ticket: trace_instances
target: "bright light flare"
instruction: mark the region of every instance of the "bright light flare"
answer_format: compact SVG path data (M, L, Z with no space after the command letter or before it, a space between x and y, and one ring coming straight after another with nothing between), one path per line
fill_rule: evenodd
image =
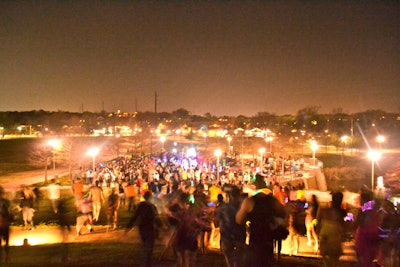
M100 150L98 147L93 147L89 149L87 153L89 155L93 157L97 155L98 155L98 154Z
M56 150L60 148L61 146L61 141L57 139L50 139L47 143L47 145L51 146L54 150Z
M220 149L216 149L218 150L215 150L214 154L216 157L220 157L222 155L222 151Z
M374 150L370 150L367 155L369 159L372 159L370 160L375 161L379 159L381 155L380 153Z

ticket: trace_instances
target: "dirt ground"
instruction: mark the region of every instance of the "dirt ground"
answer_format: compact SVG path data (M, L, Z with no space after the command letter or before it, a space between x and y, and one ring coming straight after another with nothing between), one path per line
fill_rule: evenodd
M40 242L50 244L48 243L58 244L64 241L68 243L80 244L84 247L97 242L102 243L113 243L117 244L126 243L129 250L132 255L138 255L141 251L140 239L136 227L128 232L122 228L114 230L110 230L103 226L95 226L94 231L92 232L83 231L81 236L76 236L75 229L68 233L64 240L59 228L55 227L51 227L37 228L32 231L23 230L21 226L12 228L11 241L12 246L21 246L25 239L31 245L40 245ZM167 232L163 232L161 238L157 241L154 253L154 267L160 266L171 267L176 266L176 259L171 248L165 250L167 238ZM288 266L295 267L299 266L308 267L319 267L324 265L319 257L295 256L282 255L280 259L276 261L275 266L279 266L284 267ZM219 249L207 248L203 254L200 249L197 258L197 266L203 267L226 266L224 259ZM137 260L128 261L125 261L118 262L118 266L140 266ZM78 262L73 261L68 264L59 266L81 266L82 261ZM351 267L355 266L355 262L342 262L342 267ZM102 266L99 262L94 265L91 263L84 264L85 267L94 266ZM19 249L14 248L14 251Z

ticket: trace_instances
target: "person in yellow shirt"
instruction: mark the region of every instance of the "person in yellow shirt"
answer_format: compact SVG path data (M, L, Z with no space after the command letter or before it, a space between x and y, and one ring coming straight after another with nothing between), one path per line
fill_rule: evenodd
M217 181L213 181L211 186L208 189L208 195L211 202L216 204L218 201L218 195L223 193L221 188L218 186Z

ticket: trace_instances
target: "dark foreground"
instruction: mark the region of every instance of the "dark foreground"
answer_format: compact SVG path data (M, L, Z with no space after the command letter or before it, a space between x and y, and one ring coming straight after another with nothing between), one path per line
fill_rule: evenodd
M20 266L45 267L49 266L65 267L69 266L73 267L108 266L140 266L141 258L141 248L140 239L136 228L128 232L123 229L109 231L105 228L101 226L96 226L94 233L85 233L77 238L73 227L65 237L66 242L62 244L62 237L59 227L39 227L32 231L22 230L22 227L13 227L11 234L10 258L9 263L4 264L4 249L3 251L2 264L0 266ZM294 256L282 255L280 260L273 266L308 267L319 267L323 266L321 259L315 255L310 257L304 256ZM174 254L171 248L165 249L165 240L159 239L155 245L153 267L175 267L176 265ZM223 256L218 249L209 249L204 252L198 254L197 266L215 267L226 266ZM32 245L22 246L22 240L27 239L29 244L34 244L35 240L39 240L46 241L51 244ZM347 267L355 267L355 262L341 262L340 266ZM162 236L166 236L163 232Z
M1 266L75 266L73 267L83 266L87 267L92 266L140 266L140 247L138 244L124 243L67 243L64 248L59 244L50 245L11 247L10 262ZM323 265L320 259L316 258L296 257L283 255L281 260L277 261L275 266L289 267L298 266L310 267L312 266L319 267ZM197 266L205 266L209 267L218 266L226 266L222 255L217 251L206 251L206 253L198 255ZM153 266L162 266L169 267L176 266L175 260L172 251L168 251L164 257L160 258L161 251L159 246L155 252L155 257ZM62 260L62 255L67 251L67 257L65 261ZM348 263L344 263L340 266L355 266L354 264Z

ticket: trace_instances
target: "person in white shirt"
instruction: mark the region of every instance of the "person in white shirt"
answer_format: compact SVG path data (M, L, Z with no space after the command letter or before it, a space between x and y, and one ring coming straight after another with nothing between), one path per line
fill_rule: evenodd
M61 185L53 178L50 185L48 185L48 197L52 204L53 211L57 214L58 210L58 207L61 196Z

